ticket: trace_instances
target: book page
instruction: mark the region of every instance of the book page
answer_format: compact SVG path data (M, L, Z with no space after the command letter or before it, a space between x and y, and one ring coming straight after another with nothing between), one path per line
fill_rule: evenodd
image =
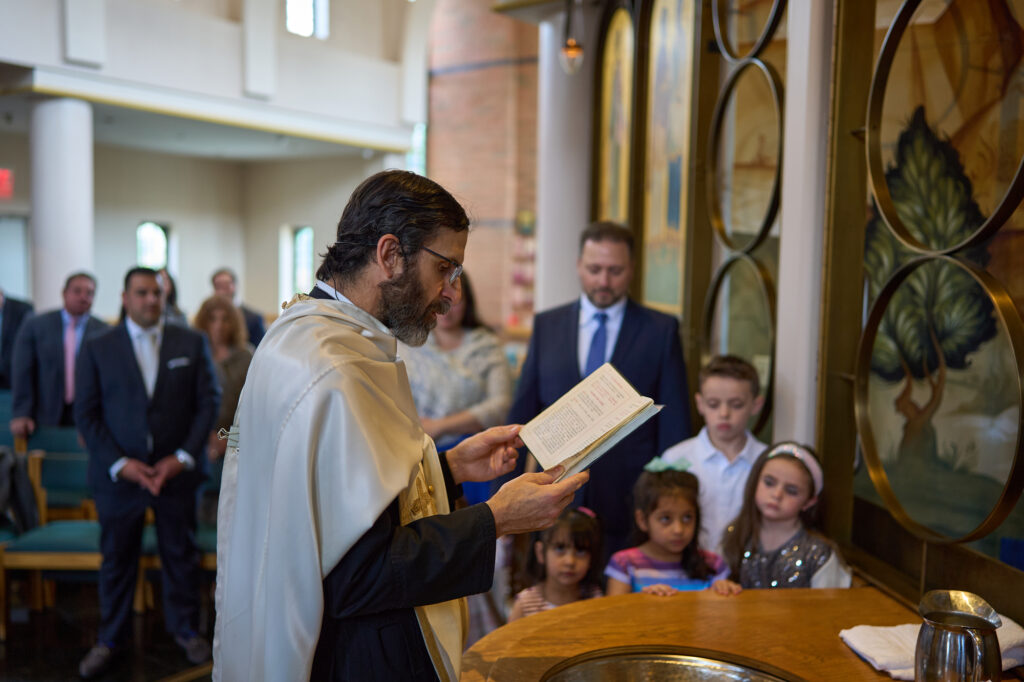
M564 472L558 477L556 481L589 468L593 463L635 430L660 411L663 406L652 403L631 418L622 426L612 433L596 442L590 447L578 454L562 461L561 464L566 467Z
M651 399L642 396L607 362L522 428L520 436L544 470L580 453L622 425L633 416L652 403Z

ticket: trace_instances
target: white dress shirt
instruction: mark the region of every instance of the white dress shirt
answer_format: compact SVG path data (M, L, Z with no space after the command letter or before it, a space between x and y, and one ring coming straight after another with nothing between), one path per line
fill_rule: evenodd
M605 325L606 331L606 347L604 355L604 362L610 361L622 324L627 301L626 297L606 308L597 308L584 293L580 298L580 304L577 358L581 377L585 375L586 362L590 350L591 340L599 325L595 315L602 312L608 315Z
M147 393L147 397L152 397L159 369L159 354L163 330L161 323L149 328L143 328L126 316L125 324L133 345L136 360L143 378Z
M159 358L163 332L162 322L150 328L143 328L126 316L125 321L126 329L131 339L136 360L143 378L148 398L152 398L159 370ZM174 455L188 471L195 468L195 461L191 454L179 448ZM110 467L109 472L112 480L116 482L120 470L127 464L128 457L121 457ZM148 435L148 448L152 451L152 435Z
M721 554L721 545L725 531L739 513L742 506L745 485L754 462L767 446L746 430L746 445L732 462L712 444L705 425L698 434L667 449L660 458L672 464L682 459L689 464L686 470L697 476L700 484L699 501L702 525L699 540L701 548Z

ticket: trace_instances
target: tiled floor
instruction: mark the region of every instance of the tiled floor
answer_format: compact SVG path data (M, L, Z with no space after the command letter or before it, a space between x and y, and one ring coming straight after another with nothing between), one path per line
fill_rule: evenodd
M56 608L33 613L21 604L20 595L26 587L23 581L12 581L12 596L15 603L12 609L7 642L0 644L0 680L11 682L78 680L78 663L95 641L99 617L95 582L62 582L57 584ZM108 674L98 679L108 681L150 682L170 678L178 682L186 680L210 680L209 664L196 668L190 664L164 628L162 614L158 608L134 617L132 641ZM202 630L205 636L213 630L207 622L208 604L204 604Z

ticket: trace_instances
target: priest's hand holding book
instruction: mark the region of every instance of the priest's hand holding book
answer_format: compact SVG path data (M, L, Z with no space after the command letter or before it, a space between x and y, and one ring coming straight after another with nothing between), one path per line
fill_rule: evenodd
M589 478L589 474L585 472L554 482L564 472L560 466L549 472L524 474L505 484L487 503L494 516L497 536L540 530L553 524L559 514L572 500L575 493ZM463 441L447 452L447 461L455 483L470 481L488 481L512 471L518 455L517 449L524 445L519 436L520 424L490 428Z
M558 466L551 470L538 473L526 473L506 483L486 502L494 516L497 536L530 532L547 528L554 524L562 510L572 501L577 490L589 480L589 472L585 471L565 478L560 478L564 471L563 467Z
M516 460L516 448L527 446L534 457L546 469L541 473L527 473L506 483L487 503L494 515L498 536L537 530L550 526L564 507L571 502L576 491L589 480L588 468L627 435L656 414L661 409L651 399L640 395L611 364L605 363L525 426L513 425L489 429L464 441L448 452L448 464L456 482L490 480L512 471Z
M523 447L523 442L518 436L521 426L516 425L492 427L463 440L446 452L446 458L454 481L458 484L466 482L488 482L513 470L518 453L517 448Z

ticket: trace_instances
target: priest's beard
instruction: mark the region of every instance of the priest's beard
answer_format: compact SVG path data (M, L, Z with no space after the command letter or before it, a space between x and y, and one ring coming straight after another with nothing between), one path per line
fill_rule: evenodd
M426 294L418 274L418 267L407 268L396 279L383 282L379 285L382 295L375 317L388 327L397 339L410 346L421 346L426 340L431 330L436 326L438 314L445 314L451 305L444 299L434 302L425 302Z

